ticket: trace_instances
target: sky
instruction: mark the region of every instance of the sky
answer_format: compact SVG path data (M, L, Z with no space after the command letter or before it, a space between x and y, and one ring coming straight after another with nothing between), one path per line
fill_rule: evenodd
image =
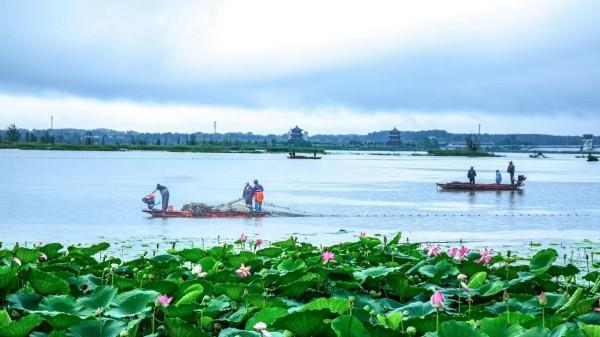
M600 13L596 0L528 0L314 1L258 0L248 1L58 0L52 1L0 0L0 127L13 123L25 128L47 128L53 115L56 128L111 128L116 130L210 132L215 120L219 132L235 131L282 134L297 124L311 133L364 133L396 127L402 130L444 129L453 132L474 132L481 123L483 132L504 133L600 134Z

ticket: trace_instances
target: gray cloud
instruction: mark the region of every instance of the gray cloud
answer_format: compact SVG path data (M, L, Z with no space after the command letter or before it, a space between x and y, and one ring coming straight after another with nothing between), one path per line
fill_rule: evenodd
M0 2L0 91L19 93L36 94L52 91L93 98L225 105L247 107L292 107L306 109L331 106L346 107L367 113L374 111L480 111L490 113L525 114L596 114L600 109L600 96L597 92L600 82L600 15L594 1L574 1L567 11L534 32L525 40L514 43L490 40L477 45L469 45L469 38L432 41L425 46L417 46L412 50L406 46L376 57L360 59L347 63L308 70L304 72L245 76L221 71L216 78L195 70L186 71L172 65L163 52L165 47L160 41L162 32L158 28L124 37L114 35L115 41L94 34L101 22L84 23L97 10L102 10L102 2L87 8L77 2L69 2L64 8L42 2ZM114 31L123 33L141 22L121 22L127 18L148 15L156 12L156 2L142 2L138 4L139 13L130 13L105 24L122 23ZM82 18L74 19L84 11L92 11ZM111 13L102 13L100 17L110 17Z

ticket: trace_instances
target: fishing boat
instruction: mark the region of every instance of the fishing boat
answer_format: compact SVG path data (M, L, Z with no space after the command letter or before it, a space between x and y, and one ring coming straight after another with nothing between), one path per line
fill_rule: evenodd
M520 190L524 183L523 183L527 178L521 174L518 178L517 183L513 185L511 184L497 184L493 183L487 184L473 184L462 182L438 183L437 184L438 187L443 190L471 191L511 191Z
M315 159L320 159L323 157L319 156L312 156L294 155L290 155L286 158L291 159L312 159L317 160Z
M587 161L590 162L595 162L599 161L599 158L596 156L589 154L587 157Z
M256 218L265 217L271 214L267 212L246 212L224 211L211 211L199 213L195 213L190 211L178 210L170 210L164 211L157 209L143 209L142 211L149 214L154 218Z

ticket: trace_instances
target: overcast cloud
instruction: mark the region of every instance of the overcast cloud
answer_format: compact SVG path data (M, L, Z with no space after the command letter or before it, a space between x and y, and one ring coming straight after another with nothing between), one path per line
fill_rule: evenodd
M529 124L514 126L515 132L550 132L563 134L600 133L600 11L595 0L447 1L259 1L0 1L0 123L14 122L25 127L44 127L49 114L61 115L64 127L107 127L122 129L193 131L182 119L193 120L199 129L217 119L226 131L284 132L289 123L309 125L316 132L366 132L396 125L402 129L439 128L468 132L479 122L486 123L490 132L512 132L511 120ZM108 119L97 111L119 108L105 113L122 117ZM169 120L160 115L164 109L171 112ZM331 122L323 125L316 122L331 117Z

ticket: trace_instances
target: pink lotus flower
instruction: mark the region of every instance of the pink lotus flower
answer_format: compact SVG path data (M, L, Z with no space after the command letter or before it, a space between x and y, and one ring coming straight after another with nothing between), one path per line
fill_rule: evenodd
M239 241L242 243L246 242L248 238L243 232L240 237Z
M192 270L192 274L193 274L200 278L205 278L207 275L207 273L202 271L203 268L201 264L198 264L194 266Z
M468 278L468 276L464 274L460 274L457 276L457 280L461 281L462 282L466 281Z
M493 257L493 249L491 248L487 248L483 249L480 249L479 252L480 256L481 256L476 262L480 264L485 264L489 265Z
M457 252L454 257L456 260L461 261L466 258L469 253L470 253L470 249L466 247L462 246Z
M456 247L452 247L448 249L447 254L449 257L453 257L458 253L459 249Z
M324 251L322 255L322 260L323 264L327 264L328 262L335 263L334 257L335 259L335 254L329 251Z
M242 263L238 269L237 268L236 273L238 276L243 278L251 276L251 266L246 266Z
M157 301L162 305L166 307L167 306L172 302L173 298L166 295L161 295L157 297Z
M255 248L260 246L263 242L263 240L259 238L260 239L256 239L254 245Z
M441 291L438 290L432 295L430 299L430 304L431 302L432 306L439 309L444 307L445 298Z
M254 329L259 331L266 330L267 328L267 324L263 322L260 322L256 323L253 327Z
M435 256L439 256L441 249L439 245L437 244L425 244L423 247L424 250L427 250L427 256L430 257Z
M547 298L544 292L542 291L538 297L538 301L541 306L546 306L547 304Z

